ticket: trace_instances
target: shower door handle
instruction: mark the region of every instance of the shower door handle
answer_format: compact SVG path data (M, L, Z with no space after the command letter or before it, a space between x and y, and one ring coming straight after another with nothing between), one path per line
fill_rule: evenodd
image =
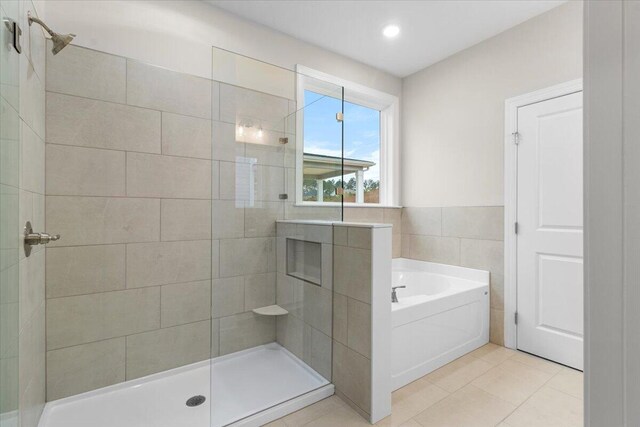
M30 222L28 220L24 228L24 247L26 256L29 256L31 251L31 247L37 245L42 245L47 244L52 241L56 241L60 239L60 234L52 235L42 232L33 232L33 230Z

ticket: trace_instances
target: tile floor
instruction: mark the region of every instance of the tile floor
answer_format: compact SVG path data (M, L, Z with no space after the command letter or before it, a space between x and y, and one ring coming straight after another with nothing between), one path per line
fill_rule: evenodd
M376 424L380 426L432 427L578 427L583 425L583 376L581 372L526 354L492 344L488 344L454 361L393 393L392 415ZM333 396L267 425L270 427L291 427L298 426L321 427L338 427L365 426L370 425L337 396Z

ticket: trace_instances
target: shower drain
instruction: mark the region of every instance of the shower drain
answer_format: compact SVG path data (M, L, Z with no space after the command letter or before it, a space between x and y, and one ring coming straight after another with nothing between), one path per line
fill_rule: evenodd
M198 406L205 402L206 399L207 398L201 395L197 395L190 398L186 401L186 405L189 407L193 407Z

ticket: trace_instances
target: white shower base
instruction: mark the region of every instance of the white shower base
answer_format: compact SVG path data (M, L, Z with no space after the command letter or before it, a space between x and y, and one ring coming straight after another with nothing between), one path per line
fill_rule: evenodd
M240 352L197 363L59 400L47 403L38 427L186 427L259 426L334 394L333 385L295 356L275 342ZM184 404L189 397L201 394L207 398L206 402L196 407L188 407Z

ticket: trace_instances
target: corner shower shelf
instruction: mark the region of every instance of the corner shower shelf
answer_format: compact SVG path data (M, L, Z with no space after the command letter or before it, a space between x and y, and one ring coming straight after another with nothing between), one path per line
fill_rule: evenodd
M278 305L269 305L271 306L260 307L262 308L258 308L251 310L255 313L260 315L273 316L285 315L288 314L288 311Z

